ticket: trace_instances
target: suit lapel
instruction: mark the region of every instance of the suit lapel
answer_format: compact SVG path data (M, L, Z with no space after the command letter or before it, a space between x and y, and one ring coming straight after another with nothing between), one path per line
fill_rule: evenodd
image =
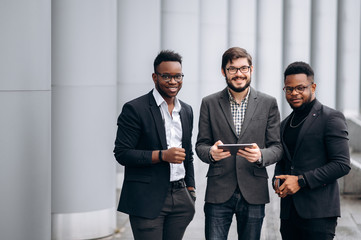
M150 108L156 128L157 133L163 149L167 149L167 146L166 137L163 119L159 108L156 103L152 93L152 90L149 94L149 102Z
M185 141L186 139L190 139L189 138L188 134L190 133L190 129L189 128L190 124L188 120L186 111L183 105L180 111L180 116L182 127L182 146L186 146ZM182 106L182 103L181 104Z
M300 145L303 140L304 136L310 129L315 120L318 118L320 109L322 105L316 100L311 110L302 126L300 130L296 144L295 151L295 155Z
M286 157L290 162L291 160L292 159L287 146L284 142L283 138L285 129L288 122L292 114L290 115L282 122L280 132L282 140L284 152L286 156Z
M252 88L250 88L250 92L251 91L249 95L247 107L243 124L242 125L241 132L239 138L241 138L244 133L251 122L253 115L256 109L258 104L257 97L257 91Z
M227 90L227 86L221 93L221 95L219 101L220 106L226 119L228 124L232 131L235 136L238 137L236 131L234 124L230 106L229 97Z

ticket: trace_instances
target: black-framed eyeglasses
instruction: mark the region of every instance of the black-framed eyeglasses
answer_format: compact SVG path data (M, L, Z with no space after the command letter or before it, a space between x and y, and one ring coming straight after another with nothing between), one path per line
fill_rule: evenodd
M251 67L252 66L243 66L239 68L234 67L230 66L232 67L227 68L227 71L231 74L236 74L239 70L242 73L248 73Z
M173 75L167 74L155 73L158 75L166 82L170 82L172 78L177 82L179 82L183 80L184 74L177 74Z
M308 85L307 86L299 85L295 87L291 87L285 86L283 89L283 91L287 94L292 94L292 93L295 89L295 91L300 94L304 92L304 90L313 84L313 82Z

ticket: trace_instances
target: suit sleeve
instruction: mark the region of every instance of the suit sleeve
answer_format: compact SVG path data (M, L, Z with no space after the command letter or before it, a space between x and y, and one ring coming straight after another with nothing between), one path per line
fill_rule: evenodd
M305 172L304 175L308 184L311 189L319 187L325 184L334 182L337 179L347 174L350 170L350 159L348 143L348 134L346 122L344 117L342 113L338 112L334 112L327 120L325 128L325 134L324 141L327 159L327 163L320 167L310 171Z
M185 148L186 150L187 148L186 157L187 162L184 164L186 172L185 178L186 186L189 187L195 187L194 165L193 162L194 158L193 157L194 154L192 148L192 142L193 122L193 111L191 107L187 105L187 115L189 118L189 138L186 139L187 145Z
M117 124L118 126L117 134L115 142L114 154L116 159L121 165L126 166L148 166L152 164L152 150L140 150L136 148L139 143L141 137L142 131L142 120L138 112L133 105L128 103L123 106L122 112L118 118Z
M211 161L209 156L209 152L211 147L214 143L212 134L211 129L209 117L209 111L207 102L203 99L201 104L199 122L199 127L196 145L196 152L198 156L201 160L202 161L209 164Z
M261 150L263 162L262 166L268 166L277 162L281 159L283 153L283 149L280 140L280 115L277 104L276 99L273 99L272 103L270 107L267 123L265 135L265 148Z

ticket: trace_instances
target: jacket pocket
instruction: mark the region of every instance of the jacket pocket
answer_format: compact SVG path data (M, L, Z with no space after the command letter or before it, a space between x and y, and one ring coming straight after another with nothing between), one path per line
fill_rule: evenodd
M138 182L149 183L151 181L151 177L150 176L138 175L130 175L126 176L126 177L125 181L132 182Z
M253 168L254 172L253 170L255 176L260 177L264 177L264 178L268 179L268 175L266 169L264 168Z
M222 174L223 170L223 168L221 167L213 167L209 168L209 169L206 176L209 177L218 176Z

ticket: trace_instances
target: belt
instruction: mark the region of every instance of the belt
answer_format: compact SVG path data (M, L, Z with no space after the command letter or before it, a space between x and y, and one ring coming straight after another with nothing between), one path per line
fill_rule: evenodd
M179 179L181 180L175 181L170 182L171 186L171 188L184 188L185 186L185 184L184 179Z

